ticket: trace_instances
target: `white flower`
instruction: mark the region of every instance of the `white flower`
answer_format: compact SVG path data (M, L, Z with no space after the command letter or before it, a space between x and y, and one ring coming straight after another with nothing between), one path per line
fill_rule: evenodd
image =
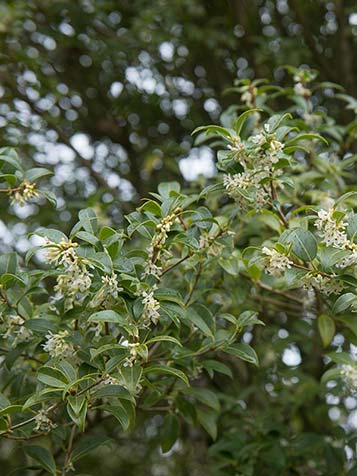
M349 255L345 256L336 266L339 268L343 268L357 264L357 246L356 244L349 241L346 241L345 245L345 249L349 251Z
M342 281L335 279L336 278L335 274L328 277L320 274L307 273L303 278L304 282L304 286L308 288L314 288L326 295L339 294L343 290L344 286Z
M57 277L57 283L54 289L57 292L62 296L65 297L65 306L67 310L72 308L74 301L78 294L83 295L90 289L91 283L92 274L89 273L86 267L83 265L79 267L75 266L65 269L66 273L62 274Z
M327 211L322 209L318 213L318 218L315 222L315 226L320 232L321 230L322 240L327 246L344 247L347 241L347 236L345 230L347 223L343 222L344 221L337 222L333 216L335 209L331 208Z
M46 410L43 410L43 409L39 411L35 417L36 426L35 427L35 431L48 432L52 429L55 425L52 421L47 415L47 414Z
M108 374L106 374L102 383L104 385L117 385L119 384L119 380L117 378L113 377Z
M152 291L149 292L143 291L141 295L142 297L142 303L144 306L142 317L142 321L144 326L148 326L151 322L156 325L161 317L159 312L160 308L159 300L158 302L154 297L154 292Z
M283 143L274 139L270 141L270 147L272 151L276 153L279 152L283 149Z
M241 96L241 101L248 105L249 106L253 105L252 104L253 95L248 91L245 91Z
M128 367L126 366L132 367L136 362L137 357L138 353L138 348L140 345L139 341L135 343L127 343L126 347L128 347L129 351L129 357L127 357L124 363L124 367Z
M285 270L290 268L293 263L289 258L276 250L265 247L263 247L262 252L268 257L267 260L266 271L270 274L277 277L281 276Z
M301 82L297 82L294 87L294 92L298 95L305 97L307 97L311 96L311 92L310 89L306 88Z
M117 298L118 297L118 293L124 289L118 285L117 277L115 273L111 273L113 274L111 276L107 275L102 277L101 280L103 284L103 287L107 296L107 297L112 296L113 298Z
M78 257L75 248L78 244L71 241L67 241L63 240L58 244L52 242L46 237L46 250L45 257L49 263L65 265L70 267L74 265L78 262Z
M37 198L40 196L38 192L37 190L36 192L36 185L35 183L31 183L28 181L24 181L22 185L14 191L10 191L11 198L11 203L12 205L17 204L21 206L25 205L32 197Z
M74 358L75 352L73 345L65 340L69 335L68 331L64 331L57 333L59 334L54 334L49 330L46 336L46 342L43 346L43 349L48 352L51 357L56 358Z
M13 338L12 347L16 346L19 343L26 342L31 338L33 334L31 330L24 326L26 321L21 316L17 315L9 315L8 326L6 331L3 335L4 340L8 338Z
M346 383L351 389L351 390L356 391L357 389L357 368L356 366L348 365L342 365L341 368L341 375L343 376Z
M168 233L171 229L174 223L179 221L178 216L180 211L178 208L175 212L163 218L160 223L156 224L156 232L153 237L150 245L148 248L148 258L146 267L142 277L145 277L151 275L159 279L161 276L162 271L161 267L155 263L160 259L161 253L164 248L165 243L168 237Z
M250 137L249 139L253 144L258 145L262 145L266 142L266 138L263 133L259 133L255 135Z

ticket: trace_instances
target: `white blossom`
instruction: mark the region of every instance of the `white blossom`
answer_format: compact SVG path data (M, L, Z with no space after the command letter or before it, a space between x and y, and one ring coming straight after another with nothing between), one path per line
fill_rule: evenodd
M342 365L341 368L341 374L343 377L346 383L351 389L351 390L356 391L357 389L357 366L347 365Z
M144 306L142 317L142 321L145 326L149 326L151 322L155 325L157 324L160 318L160 312L159 314L160 306L159 302L154 297L154 290L149 291L151 292L143 291L141 295L142 297L142 303Z
M46 239L46 251L45 256L46 260L50 263L56 264L65 265L70 267L74 265L78 262L78 257L75 249L78 245L78 243L75 243L69 240L69 241L62 240L59 244L54 243L47 238Z
M277 277L281 276L285 270L291 268L293 262L285 255L281 253L274 249L266 248L268 247L263 247L262 251L267 257L266 271L270 274Z
M335 279L336 275L325 276L320 274L307 273L303 279L305 288L314 288L322 293L326 295L339 294L343 290L344 286L342 281Z
M35 419L36 424L35 429L35 431L48 432L53 428L56 426L48 416L46 410L42 409L36 414Z
M73 308L74 301L78 295L84 295L89 289L91 285L91 280L92 276L89 272L85 266L80 266L76 267L74 266L65 270L65 274L62 274L57 277L57 283L54 289L58 293L65 298L65 307L67 310Z
M17 204L21 206L25 205L31 198L37 198L40 196L38 192L37 190L36 192L36 185L35 183L31 183L28 181L24 181L22 185L18 188L13 191L10 191L11 199L11 204L13 205Z
M62 331L54 335L51 331L48 331L46 338L46 342L43 346L43 349L48 352L51 357L56 358L73 358L75 354L74 348L72 344L66 341L66 337L69 335L68 331Z
M294 87L294 92L298 95L305 97L307 97L311 96L311 90L305 87L301 82L297 82Z
M129 355L126 359L124 363L124 366L127 367L132 367L136 362L137 357L138 353L138 348L140 345L139 341L134 343L127 343L126 347L127 346L129 350Z
M345 246L347 240L347 236L345 230L347 223L343 222L342 220L338 222L336 220L333 216L335 209L331 208L327 211L322 209L318 213L318 218L315 222L315 226L320 232L321 230L322 240L327 246L333 246L341 248Z
M120 383L118 379L109 375L110 374L106 374L102 383L102 385L118 385Z
M249 139L253 144L261 146L262 145L266 142L266 138L264 134L260 133L259 133L255 135L250 137Z
M159 279L160 279L162 272L162 268L156 263L160 258L162 252L164 248L165 243L168 237L168 233L171 229L174 223L179 221L178 216L179 209L175 211L175 212L163 218L160 223L157 224L156 228L155 233L148 248L148 258L146 266L144 271L143 276L144 277L151 275Z
M340 260L338 264L336 266L339 268L343 268L357 264L357 246L356 244L349 241L346 241L345 245L345 249L349 251L349 254Z
M10 338L10 337L14 339L11 344L13 347L20 343L28 341L32 336L33 334L31 330L24 326L25 322L25 319L18 315L10 315L7 324L7 329L3 336L4 339Z

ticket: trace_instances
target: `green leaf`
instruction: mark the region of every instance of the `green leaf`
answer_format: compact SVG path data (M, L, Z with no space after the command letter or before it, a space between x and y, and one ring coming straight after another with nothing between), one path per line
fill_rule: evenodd
M13 252L9 252L11 253L6 253L1 255L0 258L0 276L4 274L11 274L15 275L17 270L18 262L18 258L17 253Z
M46 190L38 189L38 192L45 197L50 204L55 207L57 206L57 200L55 195L53 192Z
M172 196L175 196L179 194L181 188L179 183L175 181L171 182L168 182L160 183L158 187L158 191L160 195L164 198L168 198Z
M332 318L327 315L323 314L318 317L318 327L322 342L324 347L326 347L329 345L333 338L335 333L335 324Z
M200 132L205 132L207 136L208 134L213 135L217 135L226 138L231 138L231 134L228 129L225 128L220 126L213 125L209 125L207 126L202 126L195 129L191 134L192 135L193 135Z
M203 387L190 387L183 390L184 393L193 396L197 400L209 407L210 407L218 412L220 409L220 404L218 398L216 394L210 390Z
M22 405L10 405L0 410L0 417L4 416L5 415L11 415L15 413L18 413L23 411L23 409Z
M100 311L93 314L88 318L88 322L104 322L113 323L121 325L125 325L128 324L128 320L123 316L114 311L110 310L103 310L105 311Z
M169 375L174 376L180 379L188 386L189 386L189 381L187 377L182 371L172 367L161 365L152 364L144 368L144 374L156 373L159 374L165 374Z
M109 413L115 417L119 422L125 432L129 427L130 425L130 421L129 416L126 410L123 405L119 405L117 401L115 405L102 405L98 408Z
M179 423L177 416L172 414L169 414L165 416L163 425L160 433L161 447L163 453L167 453L173 446L178 439L179 433L180 428Z
M257 314L258 316L258 313L254 311L247 310L240 314L237 323L240 328L243 328L247 326L256 325L265 325L265 323L258 319Z
M23 171L23 168L18 158L18 156L15 150L10 148L4 148L0 150L0 165L1 169L4 164L5 164L9 165L16 170Z
M272 133L276 131L282 122L283 122L287 119L291 119L292 117L290 113L285 113L283 114L276 114L270 117L267 122L265 123L269 125L269 133Z
M65 375L59 370L55 368L51 367L43 367L38 370L37 379L42 383L51 387L63 388L67 385L68 381Z
M180 341L179 341L175 338L171 336L167 336L161 335L163 336L157 336L152 338L145 342L146 345L153 344L151 343L158 342L165 342L165 341L174 343L174 344L179 346L182 347L182 345Z
M187 312L187 320L203 332L204 335L208 336L213 339L214 337L212 330L209 327L205 321L196 311L196 310L191 307L190 307Z
M197 411L198 421L211 437L214 441L217 437L217 431L216 414L212 413L205 412L199 409L197 409Z
M325 355L332 360L334 362L338 364L355 366L356 364L356 360L355 362L351 355L346 352L331 352Z
M90 208L86 208L88 209L81 210L78 215L79 216L79 220L81 225L84 229L87 232L95 235L97 231L98 225L98 220L96 214L94 210Z
M53 175L53 174L54 173L47 169L43 168L33 168L27 170L24 175L24 179L29 181L30 182L34 182L38 179L44 177L44 176Z
M345 293L338 297L333 306L333 311L336 315L337 314L341 313L348 309L351 305L351 304L357 300L357 296L355 294L351 293Z
M68 240L67 236L65 234L58 230L49 228L44 228L40 227L42 228L37 229L35 233L33 233L44 238L47 238L54 243L55 243L59 244L62 240L63 241L67 242Z
M213 372L217 372L225 375L233 379L233 375L231 369L223 363L216 360L207 360L203 362L203 366L210 374L211 378L213 378Z
M298 134L292 138L290 140L286 141L285 146L289 147L297 142L304 140L311 140L316 139L321 141L325 144L328 145L328 141L323 137L317 134L311 133L300 133L302 134Z
M179 292L173 289L167 288L158 288L154 293L155 300L156 299L160 301L173 302L181 306L182 307L186 306L185 305Z
M90 233L86 231L79 231L75 236L80 239L94 246L98 244L99 242L98 238L91 233Z
M330 369L325 372L324 373L321 378L321 383L324 384L331 380L333 380L337 379L341 377L341 369L337 367L333 367L335 368Z
M302 228L295 228L284 232L279 241L285 244L292 245L292 252L298 257L304 261L312 261L316 257L317 253L317 242L313 234L309 231Z
M23 405L22 410L24 411L33 406L38 404L38 403L52 399L56 397L60 397L62 392L62 388L47 388L35 393L28 398Z
M255 351L250 345L243 343L239 343L237 344L233 344L223 348L223 351L257 366L259 365L259 363L257 355Z
M119 398L124 400L133 401L133 397L132 396L127 389L120 385L107 385L105 386L100 388L96 391L94 393L96 398L111 397Z
M263 110L259 109L255 108L256 109L250 109L244 112L240 115L238 117L235 121L233 125L233 128L237 135L240 136L241 131L247 118L250 114L254 114L254 113L262 111Z
M54 459L52 455L47 448L40 446L34 445L29 446L25 446L24 449L27 455L34 459L43 469L54 476L56 476L56 464Z
M67 410L68 414L72 420L79 428L83 432L85 431L86 417L87 417L88 401L84 396L69 396L67 399Z
M100 446L105 445L109 445L112 441L111 439L106 437L100 436L86 436L85 434L74 448L72 453L71 458L72 463L74 463L90 453L94 450Z
M0 174L0 181L4 181L8 183L11 186L9 187L14 187L18 179L19 178L15 175L11 174Z

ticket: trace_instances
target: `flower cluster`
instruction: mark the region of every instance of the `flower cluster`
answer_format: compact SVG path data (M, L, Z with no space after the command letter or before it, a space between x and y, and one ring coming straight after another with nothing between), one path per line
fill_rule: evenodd
M305 98L309 98L311 95L311 90L305 86L304 85L303 83L299 82L297 82L294 87L294 91L296 94Z
M66 339L69 335L69 331L62 331L54 335L51 331L48 331L46 338L46 342L43 346L43 349L48 352L51 357L56 358L73 358L75 354L75 350L72 344L66 341Z
M281 253L274 249L266 248L268 247L263 247L262 252L267 256L266 261L266 271L270 274L277 277L281 276L285 270L291 268L293 262L285 255Z
M256 87L251 85L246 85L248 86L243 86L241 89L242 94L240 100L244 103L249 107L250 107L254 106L258 91Z
M152 275L158 279L161 277L162 268L156 264L159 259L166 241L168 237L168 233L175 222L178 222L178 215L182 212L178 208L175 212L163 218L161 222L157 224L155 232L150 245L148 249L148 259L145 271L144 276Z
M4 339L13 338L12 345L13 347L20 343L25 342L29 340L33 334L31 330L24 326L25 322L25 319L18 315L10 315L7 324L7 329L3 336Z
M11 201L12 205L17 204L21 206L25 205L31 198L37 198L40 196L38 191L36 189L36 184L28 181L24 181L22 185L18 188L10 191Z
M341 219L342 218L336 219L336 212L334 208L331 208L327 211L322 209L318 213L318 218L315 222L316 228L321 232L322 242L326 244L326 246L332 246L349 252L348 254L341 259L337 265L340 268L344 268L353 265L357 263L357 245L347 238L346 228L348 224Z
M346 383L352 391L356 391L357 389L357 366L347 365L342 365L341 368L341 374L344 379Z
M118 298L118 293L124 289L119 286L116 274L113 271L112 275L106 275L101 278L102 284L101 288L99 290L95 295L92 300L90 304L91 307L96 307L100 305L106 307L111 304L114 300Z
M142 297L142 303L144 306L143 312L141 318L142 323L144 327L148 327L152 322L155 326L157 324L160 318L160 312L159 314L160 306L159 301L154 298L154 290L149 291L151 292L143 291L141 295Z
M331 208L327 211L322 209L318 213L318 218L315 222L315 225L318 230L321 231L322 241L328 246L342 247L346 244L347 236L345 231L346 223L342 221L337 221L334 215L335 211L334 208Z
M255 208L260 209L264 207L272 198L268 187L264 185L265 182L275 180L282 172L273 167L278 162L283 149L283 143L277 140L274 134L270 133L269 125L265 124L263 131L252 136L246 141L245 145L234 137L232 140L232 144L228 147L235 152L235 158L244 167L244 171L236 174L228 174L224 175L223 182L228 194L238 203L241 208L245 209L248 202L254 203Z
M53 428L56 426L48 416L46 410L42 409L36 414L35 419L36 424L35 429L35 431L48 432Z
M199 242L199 248L207 253L207 255L215 256L219 256L222 252L223 248L222 244L217 242L217 236L212 236L207 233L208 232L204 232L200 235Z
M326 276L319 273L307 273L303 279L304 283L304 287L308 289L312 289L313 288L324 294L328 296L332 294L339 294L344 288L343 282L337 279L335 275Z
M70 240L68 241L63 240L58 244L54 243L47 239L46 244L46 258L49 263L63 266L65 270L65 274L60 274L57 278L57 283L54 289L61 296L65 297L65 309L68 310L72 308L78 295L83 295L90 289L92 274L89 273L86 260L78 256L75 249L79 245Z
M71 266L75 265L78 260L78 257L74 248L78 247L78 243L73 242L70 240L67 241L63 240L58 244L51 242L47 237L46 239L45 245L46 249L45 257L48 262L58 265L62 265Z
M117 385L119 384L119 380L117 378L113 377L108 374L107 373L104 377L103 382L102 380L102 385Z

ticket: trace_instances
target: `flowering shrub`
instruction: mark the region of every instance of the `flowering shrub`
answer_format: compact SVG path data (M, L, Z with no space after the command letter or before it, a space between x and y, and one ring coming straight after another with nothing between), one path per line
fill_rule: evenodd
M315 71L291 69L295 86L284 89L259 80L241 80L228 92L240 94L241 106L232 106L221 115L222 125L201 126L194 131L197 145L209 140L217 152L217 176L204 188L182 189L177 182L163 183L136 211L128 215L126 228L119 230L103 224L92 208L82 210L68 237L57 227L40 227L34 234L37 244L22 257L11 251L0 258L2 389L0 397L0 429L2 438L13 441L25 462L21 469L36 474L64 474L76 469L82 458L100 446L110 443L106 421L116 422L129 439L154 413L162 416L159 425L162 452L174 451L188 428L201 426L215 443L210 449L214 475L292 474L343 474L355 463L354 441L345 422L349 412L339 410L339 423L328 418L328 394L337 400L357 390L357 364L353 353L357 321L356 266L357 196L354 189L356 122L339 126L327 113L328 108L339 111L343 100L354 104L335 84L315 84ZM37 189L37 181L50 172L40 168L24 172L14 150L3 149L0 156L2 191L17 205L44 197L54 203L51 193ZM303 371L297 364L284 375L277 357L283 350L281 329L292 321L288 343L303 350ZM307 408L314 404L316 414L306 416ZM297 415L284 414L291 403ZM345 431L339 431L338 423L345 425ZM331 473L331 457L336 461ZM264 408L269 407L268 421Z

